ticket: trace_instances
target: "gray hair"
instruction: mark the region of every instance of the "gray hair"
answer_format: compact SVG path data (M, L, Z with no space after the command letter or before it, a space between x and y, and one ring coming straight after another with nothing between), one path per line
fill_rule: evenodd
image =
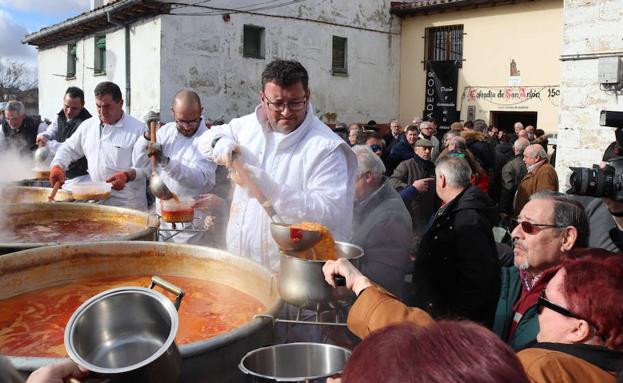
M431 127L434 125L431 122L427 121L422 121L419 125L420 132L423 128L427 127Z
M445 156L438 161L436 165L435 172L437 177L444 175L449 186L465 188L471 184L472 171L466 159L458 157L449 156Z
M573 247L588 247L588 240L590 231L587 214L582 204L566 194L555 191L547 190L535 193L530 196L530 201L537 200L549 200L553 202L553 212L554 224L561 227L574 226L578 232L578 236Z
M450 139L449 146L454 144L455 149L465 150L467 148L467 144L465 138L461 136L457 136Z
M381 159L366 145L356 145L352 147L352 149L356 155L358 164L357 171L357 177L364 173L370 171L375 178L379 179L383 177L385 173L386 169Z
M21 115L25 114L25 108L22 102L18 101L9 101L7 105L5 110L9 112L18 113L16 114Z
M526 153L531 157L535 158L537 157L542 160L548 158L544 148L539 144L531 144L533 145L529 145L526 149L528 151L524 153Z
M395 122L396 123L400 125L400 123L399 119L395 118L390 120L390 124Z
M530 144L529 140L525 138L521 137L517 139L513 145L513 148L516 154L523 154L525 150Z
M473 130L481 132L484 132L488 127L487 123L483 120L482 119L478 119L473 122Z

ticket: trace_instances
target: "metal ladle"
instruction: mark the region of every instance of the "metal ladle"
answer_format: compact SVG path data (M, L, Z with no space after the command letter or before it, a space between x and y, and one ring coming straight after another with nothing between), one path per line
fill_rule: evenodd
M170 190L166 185L162 179L157 173L158 161L156 156L152 154L151 158L152 168L152 174L150 180L150 189L154 196L162 200L168 200L177 197ZM156 144L156 126L157 122L152 121L149 123L150 133L150 140L152 144Z
M257 200L267 213L271 220L271 235L280 248L285 251L304 251L312 248L321 239L321 235L319 231L296 229L291 228L291 225L284 223L283 219L277 214L271 202L264 194L250 175L244 165L239 159L239 155L235 154L232 160L230 171L234 171L238 176L241 182L246 186L249 193ZM293 230L295 230L296 235L293 235Z
M49 154L50 150L48 146L44 144L44 145L40 146L36 149L34 154L34 158L37 163L44 163L46 160Z

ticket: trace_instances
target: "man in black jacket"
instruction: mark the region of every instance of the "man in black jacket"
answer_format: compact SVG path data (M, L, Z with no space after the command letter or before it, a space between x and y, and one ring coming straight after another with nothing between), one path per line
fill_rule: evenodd
M4 112L5 118L1 125L0 136L0 151L4 151L10 148L15 148L23 153L28 153L33 151L37 148L35 142L40 122L30 117L26 116L24 105L18 101L9 101Z
M84 107L84 93L80 88L74 87L69 87L66 91L63 100L63 107L47 130L37 136L37 144L40 146L49 145L52 157L64 142L73 135L82 122L91 117L91 114ZM69 165L66 176L69 179L87 175L87 171L88 167L86 158L82 157Z
M422 241L416 257L413 281L415 305L427 311L435 318L462 318L476 321L490 328L493 323L497 302L500 291L500 269L492 229L498 218L497 208L494 202L478 188L471 185L471 170L466 160L459 157L448 156L441 159L436 166L436 192L445 205L439 209Z

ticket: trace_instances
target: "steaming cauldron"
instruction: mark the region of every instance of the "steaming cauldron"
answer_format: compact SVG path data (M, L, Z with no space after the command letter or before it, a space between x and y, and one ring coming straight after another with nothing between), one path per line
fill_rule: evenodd
M0 187L0 203L5 204L27 203L48 202L48 197L51 193L53 188L41 187L15 186L8 186L4 187ZM71 201L73 198L72 193L66 190L59 189L54 199L58 202Z
M61 238L53 240L25 240L13 236L12 230L19 225L49 224L54 222L82 220L83 222L89 221L99 224L104 228L110 226L109 231L105 233L92 233L104 236L104 240L155 240L159 223L157 217L137 210L93 204L57 203L40 203L12 204L0 206L0 231L5 233L0 235L0 254L44 246L55 245L77 241L75 240ZM123 233L116 232L115 227L127 226L127 231ZM88 240L89 233L85 233L84 239Z
M72 280L90 278L94 279L113 276L150 275L156 274L195 278L221 283L234 288L257 299L267 308L266 314L276 317L281 307L275 277L266 269L244 258L233 255L224 251L205 247L157 242L99 242L101 243L67 245L43 247L0 256L0 301L27 292L41 289ZM229 332L211 338L179 346L183 362L181 382L230 382L243 380L237 366L240 360L247 352L272 342L272 320L256 318ZM12 363L21 371L29 371L58 360L57 358L28 357L9 357ZM183 305L192 304L186 297Z

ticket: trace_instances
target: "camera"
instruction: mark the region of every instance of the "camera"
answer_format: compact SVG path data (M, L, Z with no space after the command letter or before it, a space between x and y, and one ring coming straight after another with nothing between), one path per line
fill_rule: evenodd
M597 165L593 165L593 168L571 167L571 174L569 178L569 183L571 187L567 192L569 194L583 195L597 197L606 197L615 199L619 201L623 201L623 157L616 156L610 159L606 168L601 168ZM616 127L615 135L618 148L623 148L623 112L602 110L600 114L600 126Z

